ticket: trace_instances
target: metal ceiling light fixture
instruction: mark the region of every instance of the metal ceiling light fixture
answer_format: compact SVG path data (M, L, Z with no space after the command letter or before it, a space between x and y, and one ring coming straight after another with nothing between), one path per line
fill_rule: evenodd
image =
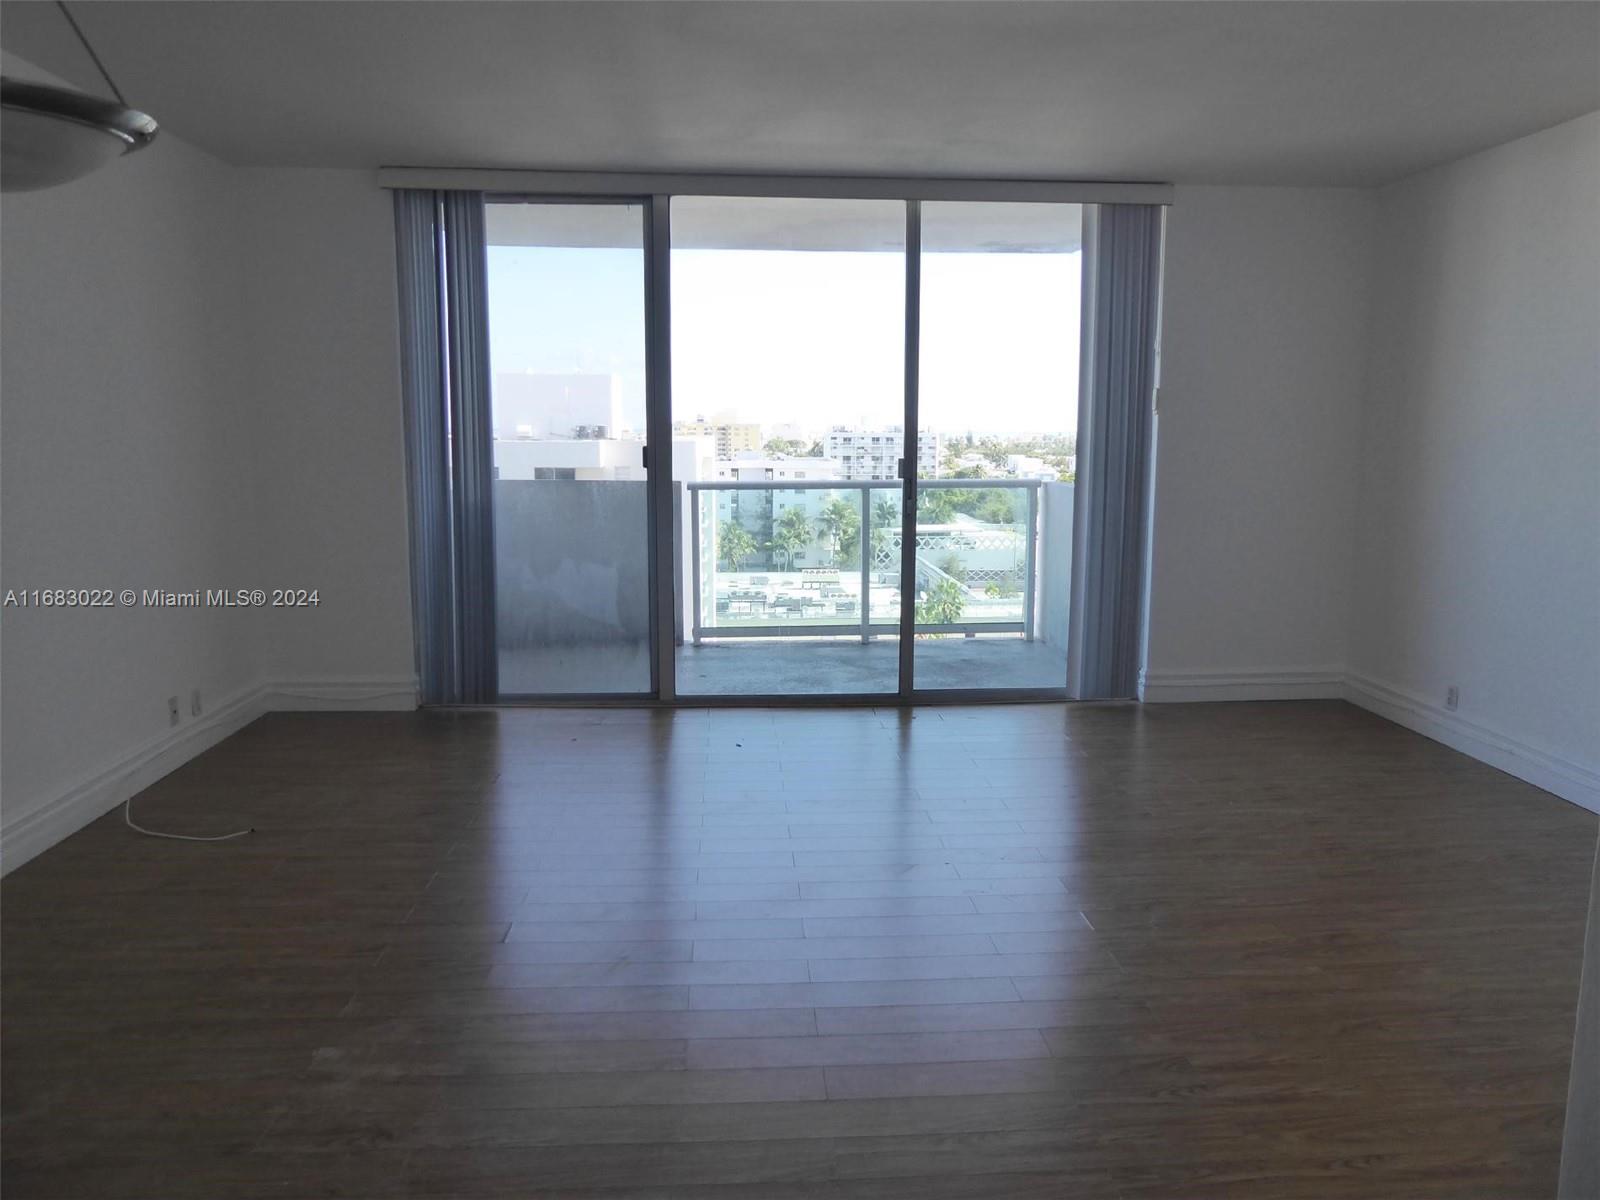
M117 100L106 100L70 88L0 78L0 191L34 191L70 182L123 155L141 149L155 139L158 123L146 113L130 108L62 0L57 5Z

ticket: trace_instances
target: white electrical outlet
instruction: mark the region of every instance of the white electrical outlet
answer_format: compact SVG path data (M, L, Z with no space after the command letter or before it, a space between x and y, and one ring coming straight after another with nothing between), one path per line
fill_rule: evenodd
M190 709L192 717L199 717L202 713L202 699L200 689L194 689L191 694Z
M174 727L180 723L180 717L179 700L177 696L173 696L168 699L169 724Z
M1455 685L1451 685L1447 687L1445 702L1446 709L1450 711L1457 711L1459 703L1459 688Z

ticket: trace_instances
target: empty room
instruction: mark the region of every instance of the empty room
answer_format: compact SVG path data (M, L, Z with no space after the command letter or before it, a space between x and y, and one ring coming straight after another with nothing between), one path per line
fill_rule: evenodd
M660 0L4 0L0 28L0 1185L6 1200L1157 1200L1600 1200L1600 0L1082 0Z

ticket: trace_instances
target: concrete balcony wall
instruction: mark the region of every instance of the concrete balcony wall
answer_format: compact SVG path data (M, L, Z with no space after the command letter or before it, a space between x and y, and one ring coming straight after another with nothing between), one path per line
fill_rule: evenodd
M1036 562L1036 614L1034 627L1036 640L1064 649L1068 643L1074 503L1075 487L1069 483L1046 483L1040 490L1040 523Z
M649 632L647 484L639 481L499 480L494 484L495 509L497 636L501 651L529 650L556 646L648 641Z

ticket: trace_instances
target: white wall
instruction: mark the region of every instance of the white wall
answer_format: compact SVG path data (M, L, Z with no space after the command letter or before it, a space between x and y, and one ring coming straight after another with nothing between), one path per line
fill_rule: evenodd
M410 689L414 677L392 201L366 171L238 170L243 225L252 248L246 274L250 327L247 368L262 421L258 453L266 473L260 500L267 510L259 569L281 587L318 588L322 603L317 609L266 613L266 651L276 681L308 696L329 688L342 697L393 697Z
M1593 114L1390 186L1380 193L1377 250L1380 267L1372 326L1372 370L1362 446L1362 501L1350 661L1356 699L1592 807L1600 807L1600 114ZM1460 687L1459 712L1443 711L1446 687Z
M168 137L145 152L67 188L6 196L3 203L3 425L0 429L0 589L235 587L254 577L250 550L259 537L255 494L252 380L239 367L243 322L234 174L214 160ZM220 737L230 706L258 684L261 660L250 613L236 610L12 609L1 613L0 719L5 731L0 807L7 867L98 814L110 802L105 773L158 760L194 729L188 694L201 688L208 729ZM179 695L183 714L178 731L169 727L166 700Z
M1360 400L1363 388L1373 204L1369 191L1180 186L1168 215L1145 699L1156 700L1255 698L1340 695L1346 652Z
M269 708L411 706L414 696L391 203L366 172L234 170L165 134L150 149L64 188L4 197L3 422L0 426L0 588L318 588L321 605L304 609L0 609L0 717L6 740L0 767L0 868L10 870ZM169 726L166 699L180 697L181 722ZM203 714L190 714L192 689L202 690Z

